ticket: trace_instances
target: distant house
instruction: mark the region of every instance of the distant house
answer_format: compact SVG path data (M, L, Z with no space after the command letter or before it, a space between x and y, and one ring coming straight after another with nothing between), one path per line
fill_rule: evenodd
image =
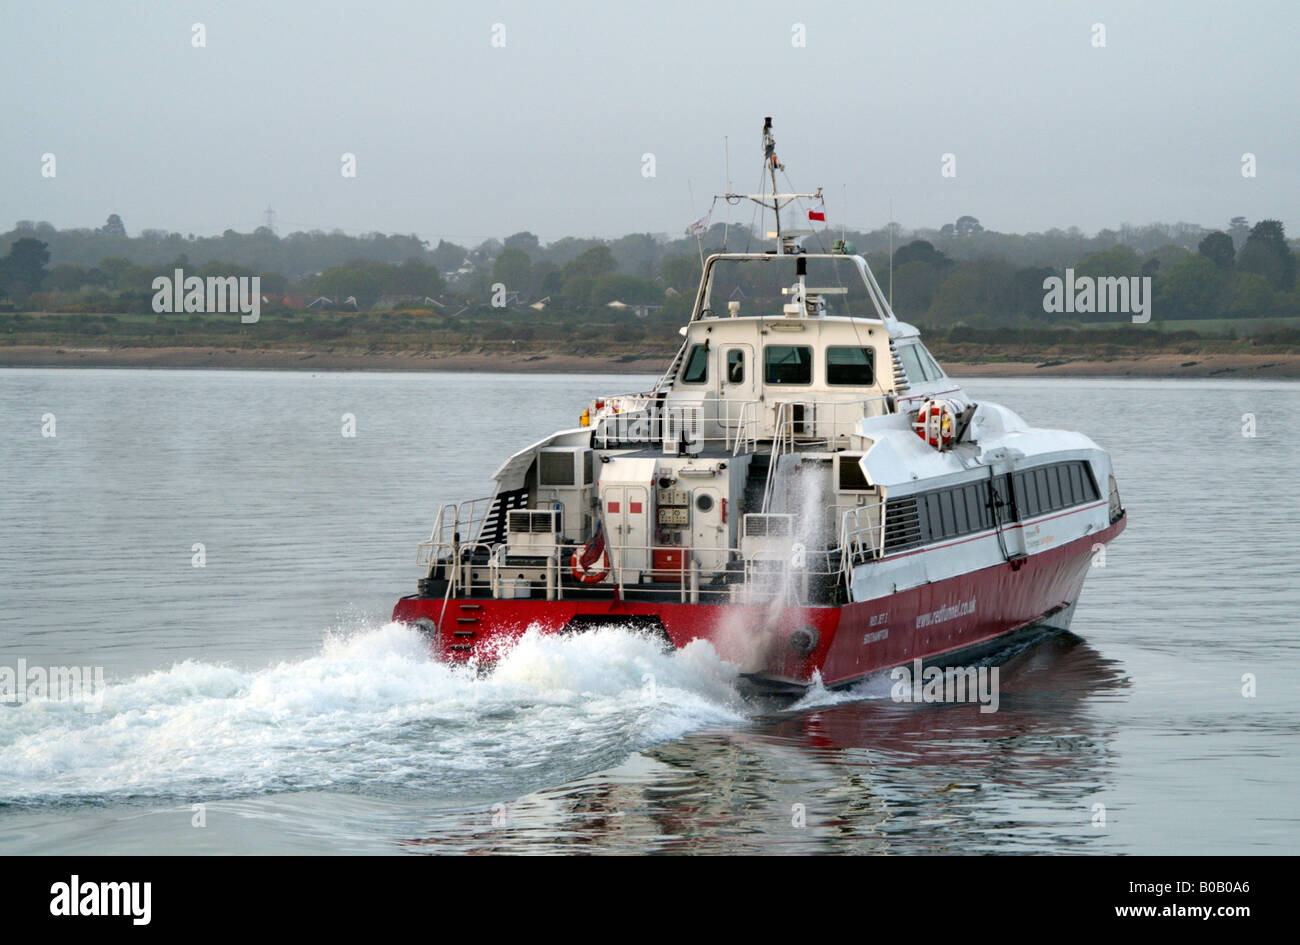
M607 303L607 307L621 311L626 310L630 308L635 316L640 319L645 319L653 312L661 309L662 305L657 304L635 303L630 304L617 300Z
M292 309L302 309L306 306L304 296L292 294L284 295L268 294L262 296L262 303L265 305L280 305Z
M356 311L358 307L355 296L349 296L341 301L336 297L334 298L322 296L307 304L306 308L311 309L315 309L334 310L349 306Z
M382 296L373 307L379 310L389 310L407 306L416 308L430 306L445 310L446 303L432 297L409 294L391 294Z

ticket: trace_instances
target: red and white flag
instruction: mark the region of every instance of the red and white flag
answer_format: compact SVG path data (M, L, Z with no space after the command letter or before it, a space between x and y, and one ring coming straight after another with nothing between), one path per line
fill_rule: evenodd
M808 212L808 217L810 221L825 222L825 213L824 204L820 201L818 201L811 206Z

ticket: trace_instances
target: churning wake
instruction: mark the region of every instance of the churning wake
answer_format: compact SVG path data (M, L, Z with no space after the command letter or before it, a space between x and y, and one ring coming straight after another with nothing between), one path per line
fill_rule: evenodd
M527 633L488 676L434 659L420 634L398 623L327 639L318 655L253 671L193 661L107 685L98 712L67 702L38 700L0 709L0 804L31 804L134 797L200 800L270 792L319 789L451 791L464 799L523 791L617 764L632 752L703 727L743 721L746 706L736 687L736 671L701 640L677 651L665 651L658 641L612 628L567 636Z

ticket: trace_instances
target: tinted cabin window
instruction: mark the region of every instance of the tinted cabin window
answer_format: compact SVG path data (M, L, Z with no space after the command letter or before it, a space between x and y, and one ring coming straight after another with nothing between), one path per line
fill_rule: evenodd
M971 521L964 489L952 490L954 514L956 525L954 534L964 534L976 530L977 524Z
M1076 503L1084 501L1085 491L1083 487L1083 479L1082 472L1078 464L1071 463L1068 469L1070 480L1070 491Z
M1083 487L1083 502L1094 502L1099 500L1100 494L1094 478L1092 472L1090 465L1084 462L1080 462L1076 464L1080 469Z
M745 364L744 351L740 349L732 349L727 351L727 382L731 384L738 384L743 383L745 376Z
M574 454L569 452L541 452L540 457L540 486L574 486Z
M993 481L993 488L992 503L996 510L998 520L1004 522L1011 521L1013 517L1012 501L1010 487L1009 476L998 476ZM994 523L994 510L990 509L987 514L986 527L992 527Z
M707 382L708 350L706 345L694 345L688 354L685 368L682 377L683 383L702 383Z
M940 498L944 529L945 535L955 535L960 533L956 523L952 490L946 490L940 493Z
M1039 487L1040 501L1046 496L1046 506L1048 510L1055 510L1061 508L1062 504L1057 475L1055 468L1049 468L1036 470Z
M1016 518L1024 520L1063 509L1099 501L1100 494L1089 465L1080 460L1022 470L1009 477L999 476L991 483L987 480L927 492L907 497L887 500L885 551L891 553L921 545L949 540L995 528L994 510L990 506L990 498L999 509L998 516L1004 522L1012 520L1010 500L1014 496ZM841 457L841 481L847 464Z
M826 349L826 376L828 385L860 386L865 387L874 385L874 350L870 348L833 346Z
M906 376L910 384L920 384L925 382L927 378L921 366L915 345L907 345L898 347L898 353L902 362Z
M1030 518L1062 509L1097 501L1100 495L1087 462L1075 461L1025 470L1012 476L1017 513L1021 519Z
M861 454L850 454L846 453L839 456L839 491L846 492L869 491L870 487L860 466Z
M766 384L789 385L806 385L812 383L812 348L807 346L768 345L764 350L764 380Z
M937 362L924 346L918 343L914 346L921 364L927 375L927 380L936 380L945 376Z

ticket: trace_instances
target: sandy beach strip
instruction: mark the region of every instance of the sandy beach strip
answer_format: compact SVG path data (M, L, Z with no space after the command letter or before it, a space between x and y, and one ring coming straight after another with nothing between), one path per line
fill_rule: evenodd
M618 374L657 374L665 368L673 352L587 356L548 350L501 353L481 350L466 352L327 350L299 348L251 349L202 347L0 346L0 367L51 367L332 371L408 371ZM1300 352L1274 353L1185 354L1167 353L1100 359L1074 359L1062 356L1041 360L1007 360L957 361L939 358L954 377L1040 377L1259 378L1300 378Z

